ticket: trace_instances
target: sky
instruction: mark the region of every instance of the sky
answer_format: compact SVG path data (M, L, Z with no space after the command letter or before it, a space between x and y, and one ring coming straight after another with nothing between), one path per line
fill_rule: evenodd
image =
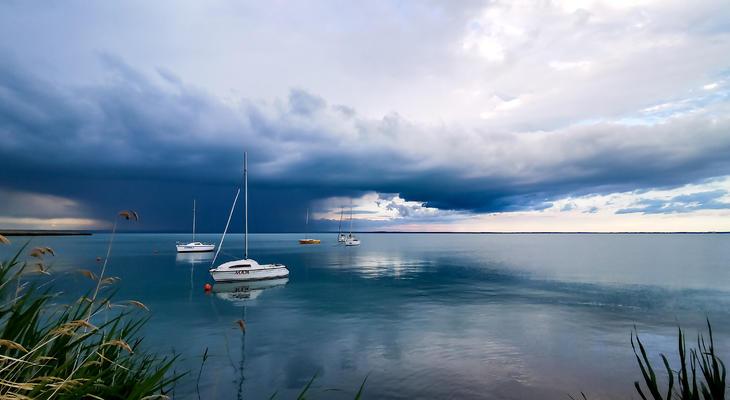
M0 228L106 230L120 209L133 209L141 215L136 230L184 232L191 229L192 203L196 198L198 231L221 232L242 179L243 151L249 153L249 229L254 232L294 232L338 229L341 214L354 230L507 232L524 231L730 231L730 9L724 1L373 1L351 2L321 1L162 1L48 2L7 0L0 3ZM240 203L230 230L243 230ZM304 225L308 208L313 220Z

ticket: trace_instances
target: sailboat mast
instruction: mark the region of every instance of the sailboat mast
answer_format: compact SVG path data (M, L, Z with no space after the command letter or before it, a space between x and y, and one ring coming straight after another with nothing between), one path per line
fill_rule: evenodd
M192 242L196 241L195 240L195 236L196 220L196 201L194 198L193 217L192 236Z
M352 215L353 217L352 205L351 207L350 224L350 237L352 237Z
M345 209L341 208L341 215L338 228L338 236L341 235L341 226L343 215L344 210Z
M247 216L247 154L248 153L244 152L244 192L245 214L245 234L244 232L245 246L244 259L247 259L248 248L248 244L247 233L248 235Z

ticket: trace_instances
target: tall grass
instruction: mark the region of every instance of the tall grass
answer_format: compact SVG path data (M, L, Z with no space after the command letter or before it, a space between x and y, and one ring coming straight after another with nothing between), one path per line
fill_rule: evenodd
M96 280L96 288L91 296L84 296L71 303L59 306L53 303L58 298L57 294L23 282L28 273L49 273L42 258L54 254L50 248L35 248L27 255L33 260L20 260L27 248L26 244L11 259L0 264L0 399L142 399L165 398L172 385L181 376L169 371L176 357L164 357L141 350L139 330L148 319L138 314L139 310L147 308L141 303L133 301L113 303L113 295L101 296L102 290L115 282L116 278L104 278L103 273L97 276L85 270L84 275ZM95 326L96 317L104 313L104 321ZM132 211L120 213L121 217L137 216Z
M672 370L665 354L660 354L668 378L666 387L662 388L647 355L646 350L638 335L632 333L631 344L644 381L644 390L638 380L633 384L642 399L667 400L671 399L692 400L724 400L727 386L726 379L726 369L724 363L717 355L715 351L711 324L708 319L708 341L701 332L697 338L697 347L687 351L684 332L678 327L678 342L679 366L678 370ZM675 376L677 385L675 388Z

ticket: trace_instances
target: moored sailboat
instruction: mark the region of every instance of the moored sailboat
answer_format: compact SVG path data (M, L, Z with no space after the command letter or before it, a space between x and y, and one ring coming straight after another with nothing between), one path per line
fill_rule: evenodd
M192 237L192 241L188 243L180 242L176 242L176 249L178 253L191 252L209 252L215 250L215 244L203 243L199 241L195 241L196 215L196 201L194 198L193 209L193 214Z
M360 241L352 232L352 208L351 206L350 225L350 232L346 239L345 244L347 246L358 246L360 245Z
M301 244L318 244L322 241L318 240L320 239L306 238L308 230L308 221L309 209L307 209L306 220L305 227L306 225L305 232L305 237L304 239L300 239L299 242Z
M338 243L345 242L346 240L346 235L343 233L341 228L344 210L344 208L341 208L341 214L338 229Z
M244 186L245 220L244 242L245 242L244 258L224 263L215 268L209 270L212 277L217 282L252 281L285 278L289 276L289 270L284 264L260 264L256 261L248 258L248 245L247 234L248 232L247 221L247 155L248 154L244 153ZM234 210L236 201L238 197L237 193L221 242L218 249L219 252ZM215 264L215 257L212 263Z

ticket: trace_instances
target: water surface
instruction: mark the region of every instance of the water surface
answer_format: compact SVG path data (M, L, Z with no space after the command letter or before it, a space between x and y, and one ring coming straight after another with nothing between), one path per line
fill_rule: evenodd
M298 245L299 234L254 234L249 236L250 256L262 263L285 263L291 272L288 284L269 288L214 287L214 293L203 292L213 254L175 254L174 241L189 239L187 234L117 234L106 275L119 277L117 300L138 299L150 308L151 319L144 329L146 348L182 355L176 369L192 371L175 386L175 399L197 399L196 379L206 347L210 351L199 382L202 399L255 398L294 398L316 373L312 393L318 398L351 398L367 375L365 398L520 398L564 399L583 390L593 398L633 398L633 381L640 377L628 339L634 324L657 362L659 352L674 356L678 323L693 337L709 316L716 333L716 345L727 361L730 348L730 235L710 234L635 235L531 234L363 234L361 247L336 246L336 234L318 234L321 245ZM55 288L76 296L83 294L92 283L71 270L82 268L98 271L97 257L104 257L109 235L85 237L32 237L32 245L50 246L58 253L53 262ZM228 235L219 261L242 256L243 235ZM13 238L13 244L2 248L3 259L28 238ZM201 240L218 241L219 235L198 235ZM245 320L246 336L233 322Z

